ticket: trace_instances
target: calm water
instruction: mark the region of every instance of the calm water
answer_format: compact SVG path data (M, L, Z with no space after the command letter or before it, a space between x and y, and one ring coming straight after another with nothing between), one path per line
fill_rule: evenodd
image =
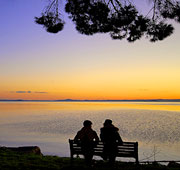
M106 118L112 119L114 123L120 130L120 134L124 141L139 141L139 156L140 160L180 160L180 102L169 102L171 103L164 102L160 103L160 102L113 102L0 102L0 146L20 146L35 145L39 146L44 154L48 154L62 156L66 157L69 156L69 150L68 139L73 138L76 133L82 126L82 122L86 119L90 119L93 123L93 128L99 135L99 130L102 126L103 123ZM133 159L126 159L127 161L131 161Z

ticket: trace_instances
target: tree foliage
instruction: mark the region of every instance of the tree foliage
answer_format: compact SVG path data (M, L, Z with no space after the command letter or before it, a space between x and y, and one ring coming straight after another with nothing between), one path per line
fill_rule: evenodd
M88 35L92 35L96 33L109 33L112 39L118 39L120 40L126 38L129 42L133 42L139 39L143 36L149 38L151 42L162 40L172 34L174 29L172 25L173 24L169 24L170 19L180 23L180 2L177 0L149 0L149 4L150 8L146 12L145 14L140 13L140 10L137 9L136 4L133 0L65 0L65 12L68 13L69 17L74 23L78 31L82 34ZM35 23L43 25L47 32L53 33L57 33L63 29L65 23L62 18L62 14L59 12L60 7L59 5L61 0L48 0L50 1L46 8L41 17L35 17ZM139 1L138 3L143 3Z

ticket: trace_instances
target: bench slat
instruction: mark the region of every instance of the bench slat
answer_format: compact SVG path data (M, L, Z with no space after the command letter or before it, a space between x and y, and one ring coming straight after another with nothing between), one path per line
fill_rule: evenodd
M118 157L128 157L135 158L136 160L137 165L139 163L138 160L138 143L136 142L123 142L123 143L118 145L117 156ZM80 142L78 141L79 142L72 140L69 139L70 148L71 160L73 159L73 155L83 155L81 148ZM103 156L103 151L104 145L102 141L99 141L97 145L94 147L94 151L93 155L98 156Z

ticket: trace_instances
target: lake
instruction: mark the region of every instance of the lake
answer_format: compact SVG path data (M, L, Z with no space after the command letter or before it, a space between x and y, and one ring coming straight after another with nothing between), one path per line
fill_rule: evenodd
M98 135L105 119L113 119L113 124L119 128L119 133L124 141L131 141L133 142L138 141L139 145L139 161L162 160L180 160L180 102L0 102L0 146L39 146L43 154L48 155L56 155L65 157L69 157L69 148L68 139L74 137L77 131L81 129L83 121L87 119L91 120L93 123L93 129L97 131ZM133 159L126 158L126 161L132 161Z

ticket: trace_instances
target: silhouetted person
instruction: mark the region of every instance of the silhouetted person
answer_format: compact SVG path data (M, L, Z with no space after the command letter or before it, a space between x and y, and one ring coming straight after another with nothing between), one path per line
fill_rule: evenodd
M85 120L83 124L84 127L79 131L78 132L74 139L75 140L80 140L81 144L81 148L87 165L91 165L92 163L93 153L93 149L98 141L99 141L99 137L98 137L96 132L92 129L92 122L88 120Z
M112 120L108 119L106 119L104 123L104 128L103 126L100 130L100 137L102 141L104 144L104 148L103 159L105 160L109 159L109 162L111 165L114 164L117 153L117 144L122 144L123 142L118 132L119 129L112 124Z

